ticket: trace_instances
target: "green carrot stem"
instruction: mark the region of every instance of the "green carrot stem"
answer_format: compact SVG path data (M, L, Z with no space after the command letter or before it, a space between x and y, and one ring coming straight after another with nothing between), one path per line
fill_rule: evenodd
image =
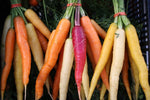
M118 14L118 4L117 0L113 0L114 10L115 15L117 12ZM114 23L117 23L118 19L117 15L114 20Z
M75 7L74 7L72 12L71 19L71 26L70 31L69 38L72 38L72 30L74 26L74 17Z
M124 0L118 0L119 8L120 12L125 12L124 4ZM126 15L122 15L121 18L123 22L125 25L126 26L130 24L130 20L128 19Z
M43 4L44 14L46 22L47 27L48 25L47 15L46 11L45 0L43 0Z

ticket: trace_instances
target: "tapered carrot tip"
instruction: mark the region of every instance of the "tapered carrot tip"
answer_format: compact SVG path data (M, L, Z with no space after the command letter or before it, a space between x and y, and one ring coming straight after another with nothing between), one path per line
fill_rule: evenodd
M80 89L78 89L78 92L79 100L81 100Z
M4 100L4 91L1 91L1 100Z
M53 98L50 92L48 90L48 93L52 100L53 100Z
M24 94L25 92L24 100L26 100L26 96L27 90L26 91L27 88L25 84L24 91L25 89Z

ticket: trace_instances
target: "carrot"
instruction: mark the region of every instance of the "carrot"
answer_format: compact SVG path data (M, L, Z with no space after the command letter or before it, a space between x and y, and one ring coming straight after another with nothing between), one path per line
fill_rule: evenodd
M6 36L8 31L11 26L11 15L8 15L5 20L4 23L3 30L1 38L1 67L2 69L5 65L5 44Z
M121 72L123 65L124 56L125 48L125 33L123 29L119 28L118 30L117 28L114 39L113 55L113 56L111 68L110 75L110 92L109 90L110 96L110 100L117 100L117 94L119 83L119 76Z
M67 93L69 81L70 76L73 63L74 56L73 49L72 38L68 38L65 42L64 48L63 59L61 72L60 77L59 92L59 100L66 100L67 98Z
M52 42L54 35L56 31L57 30L53 30L49 38L47 49L45 54L45 58L44 62L47 62L49 49L50 49L50 46Z
M107 32L107 33L106 37L103 43L103 47L102 48L100 57L95 69L92 79L90 85L91 83L89 91L88 100L90 100L91 97L97 83L99 76L104 68L110 56L112 50L114 38L114 35L117 28L117 24L113 23L112 23L109 28Z
M5 46L5 65L2 71L1 80L1 96L2 100L3 100L5 88L6 88L7 80L9 73L10 72L13 59L14 53L15 38L15 32L13 28L10 28L7 33L6 37Z
M109 77L110 71L112 60L112 54L111 54L105 67L106 68L106 72ZM103 82L101 87L100 94L100 100L104 100L104 97L107 89L106 88Z
M81 86L81 92L80 90L81 96L81 100L86 100L85 97L85 92L82 84Z
M56 73L54 79L54 83L52 93L53 100L57 100L58 95L59 91L60 75L62 67L63 55L64 48L62 48L60 52L59 58L58 67L56 71Z
M125 53L123 66L122 71L122 79L126 89L128 95L130 100L132 100L131 94L129 81L128 78L128 70L129 66L128 59L128 55L127 48L125 48Z
M56 29L56 32L54 36L48 52L48 56L47 61L43 66L42 69L41 69L36 81L36 98L39 99L42 95L43 91L43 87L42 87L45 81L46 80L49 73L55 65L58 57L58 55L63 45L69 31L70 25L70 21L67 19L63 18L59 23Z
M86 99L88 97L89 87L89 80L88 71L87 58L86 60L83 72L82 79L82 84L84 92Z
M134 89L133 98L134 100L138 100L138 96L140 84L139 79L139 73L135 63L132 58L130 52L128 51L129 60L131 68L131 75L133 79L133 89L134 87L133 91Z
M47 39L44 37L44 35L35 28L35 30L37 34L39 40L43 51L44 51L45 54L46 52L46 51L48 43Z
M87 38L89 42L93 55L95 63L97 64L99 58L101 53L102 46L99 38L97 33L92 24L89 17L87 16L82 16L81 19L81 25L83 28L85 32ZM105 68L104 68L101 74L102 81L103 81L106 86L107 89L109 90L108 76L107 76Z
M105 39L106 35L106 34L105 30L100 27L100 25L99 25L92 19L91 18L91 22L93 26L97 32L99 36L103 39Z
M47 27L38 16L32 9L27 9L24 14L25 14L26 18L40 31L47 39L49 39L50 33L51 33L49 29Z
M22 17L20 16L18 16L14 18L14 23L16 34L17 43L21 53L22 59L22 68L23 72L22 70L23 74L23 83L25 87L25 98L26 96L26 87L29 82L29 77L31 66L31 54L30 49L27 38L27 33L24 21Z
M136 65L139 72L139 76L140 84L145 94L146 99L149 100L150 98L150 86L148 80L148 70L143 56L141 50L137 34L135 27L131 24L130 24L126 26L125 29L127 40L128 45L129 49L129 51L133 60Z
M20 51L18 46L16 42L15 46L14 61L13 66L14 64L14 72L15 80L17 95L17 100L23 100L23 87L22 72L22 60Z
M32 6L37 6L38 5L38 1L36 0L29 0L29 4Z
M78 7L76 7L75 18L75 25L72 30L72 34L73 44L75 59L75 80L77 85L78 95L80 100L81 100L80 89L81 91L82 76L85 64L86 58L86 37L82 27L80 25L80 8Z
M43 54L41 46L38 38L35 30L33 25L31 23L27 23L29 24L26 24L27 33L28 37L28 41L33 55L33 57L39 71L40 71L41 67L42 67L44 62L43 59Z

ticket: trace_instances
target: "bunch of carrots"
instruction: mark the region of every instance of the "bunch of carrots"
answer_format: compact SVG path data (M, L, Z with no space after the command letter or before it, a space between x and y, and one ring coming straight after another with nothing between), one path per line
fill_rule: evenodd
M14 68L14 72L17 94L17 100L26 100L26 96L27 86L30 81L29 77L31 68L31 63L32 61L31 54L33 55L33 59L39 71L35 84L35 100L41 99L43 95L44 85L45 85L50 96L52 100L66 100L69 86L69 82L72 68L74 70L75 80L77 87L78 96L79 100L91 100L93 93L98 81L101 79L102 83L100 91L100 100L103 100L107 90L108 92L110 100L117 100L117 97L119 82L120 75L122 75L122 79L126 89L128 95L130 100L133 98L138 99L138 94L139 86L140 84L145 94L146 100L150 100L150 87L148 81L148 70L141 51L136 31L134 27L126 16L124 8L124 0L113 0L114 10L114 22L110 26L106 33L94 20L87 16L82 5L81 0L67 0L68 2L66 10L62 18L59 22L56 28L51 32L33 10L22 7L19 0L11 0L11 12L9 18L8 16L10 25L5 31L6 36L5 45L5 63L4 67L2 71L1 82L1 100L4 100L4 96L7 80L12 64ZM132 96L129 82L128 77L128 70L130 66L135 84L134 88L135 92L135 97ZM87 58L88 56L92 65L93 72L91 83L88 74L88 62ZM50 74L53 69L57 70L54 77L52 81ZM30 0L34 7L38 3L33 4L37 0ZM51 96L50 89L52 87L52 94ZM23 96L23 89L25 94ZM103 41L103 44L100 42Z

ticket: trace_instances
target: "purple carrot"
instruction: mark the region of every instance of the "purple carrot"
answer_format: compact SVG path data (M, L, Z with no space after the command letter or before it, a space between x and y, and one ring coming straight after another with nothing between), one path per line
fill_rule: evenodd
M73 27L72 34L73 44L75 59L75 79L77 86L79 98L81 100L80 94L82 79L82 75L86 59L86 37L84 33L83 29L80 25L80 16L79 7L76 7L75 20L75 26Z

